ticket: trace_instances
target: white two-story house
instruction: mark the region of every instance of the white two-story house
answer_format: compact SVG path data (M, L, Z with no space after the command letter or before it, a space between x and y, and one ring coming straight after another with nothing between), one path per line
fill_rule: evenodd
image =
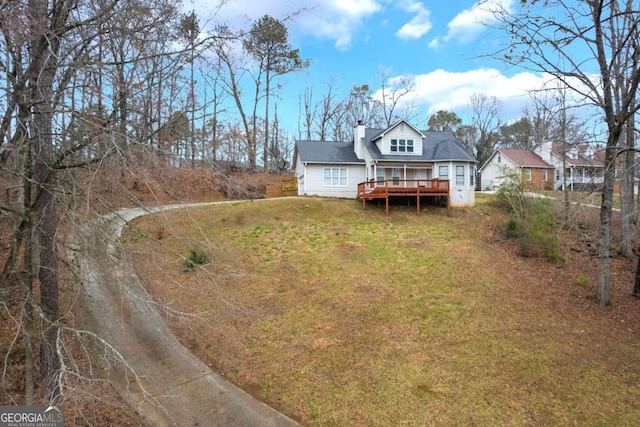
M310 195L353 198L358 197L358 184L366 183L373 186L403 187L422 186L428 180L446 180L449 184L449 204L454 207L466 207L473 206L475 202L474 194L476 170L476 160L457 139L451 132L433 131L420 131L404 119L385 129L366 128L362 123L355 127L353 140L347 142L325 141L296 141L294 160L299 195Z
M555 189L561 189L566 181L569 190L596 189L602 186L605 166L604 157L604 150L596 151L592 146L587 144L573 145L566 147L559 143L553 143L550 141L545 141L533 150L545 161L555 167Z

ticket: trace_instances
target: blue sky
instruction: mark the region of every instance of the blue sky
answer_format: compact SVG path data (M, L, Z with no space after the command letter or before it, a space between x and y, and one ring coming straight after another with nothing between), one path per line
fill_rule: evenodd
M494 34L483 24L490 23L491 16L486 7L513 8L517 0L488 0L481 3L467 0L394 0L228 0L213 19L218 22L223 20L235 27L249 28L250 22L266 14L280 19L296 11L301 11L295 18L286 22L292 46L300 49L301 56L312 61L308 70L285 78L281 108L288 115L284 120L290 134L295 132L297 96L305 85L312 84L319 93L329 80L346 95L353 85L367 84L375 91L379 86L378 67L392 68L392 76L409 75L415 84L415 102L423 112L416 126L423 127L431 114L442 109L453 111L464 118L470 97L479 93L497 97L502 103L504 121L517 116L530 100L527 91L541 86L546 77L517 69L507 69L498 61L481 56L498 50ZM196 3L185 4L186 9L194 8L200 15L201 22L206 22L211 14L207 6L211 0L194 0Z

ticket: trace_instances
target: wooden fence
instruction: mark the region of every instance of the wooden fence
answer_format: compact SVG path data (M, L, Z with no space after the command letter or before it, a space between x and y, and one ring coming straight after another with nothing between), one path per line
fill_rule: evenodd
M298 186L296 178L292 178L284 181L267 185L266 190L266 198L271 198L293 196L298 196Z

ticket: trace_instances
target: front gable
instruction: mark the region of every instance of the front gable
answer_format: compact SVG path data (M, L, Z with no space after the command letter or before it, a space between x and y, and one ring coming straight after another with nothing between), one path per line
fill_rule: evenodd
M372 139L382 155L389 156L399 155L406 156L414 155L420 157L423 153L423 142L424 134L407 122L403 120L383 131Z
M495 170L500 171L504 169L510 169L515 170L520 166L513 162L510 158L506 156L502 153L500 149L497 149L487 161L480 167L479 172L481 173L485 171L490 168Z
M482 190L489 190L497 188L505 179L505 173L511 171L515 171L519 168L513 161L506 156L498 148L479 170L480 176L480 186Z

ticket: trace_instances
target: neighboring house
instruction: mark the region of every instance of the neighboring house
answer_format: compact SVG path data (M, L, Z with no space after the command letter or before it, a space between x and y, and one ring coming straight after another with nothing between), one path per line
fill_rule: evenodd
M592 146L585 144L570 146L565 149L562 144L549 142L544 142L533 150L545 161L555 167L555 184L554 189L561 189L565 181L565 175L567 186L572 190L592 190L597 188L603 184L604 164L604 151L596 151Z
M549 190L553 189L554 176L554 167L545 161L537 154L529 150L523 150L499 148L492 155L483 166L479 169L482 190L492 190L497 188L504 180L509 173L517 173L521 178L524 187L530 190Z
M367 188L415 188L431 186L431 181L440 180L448 182L450 206L459 207L473 206L475 202L474 194L476 161L451 132L420 131L404 119L385 129L371 129L359 124L355 127L353 141L343 142L317 141L296 141L294 157L295 173L298 180L298 194L355 198L362 195L358 184L366 184Z

